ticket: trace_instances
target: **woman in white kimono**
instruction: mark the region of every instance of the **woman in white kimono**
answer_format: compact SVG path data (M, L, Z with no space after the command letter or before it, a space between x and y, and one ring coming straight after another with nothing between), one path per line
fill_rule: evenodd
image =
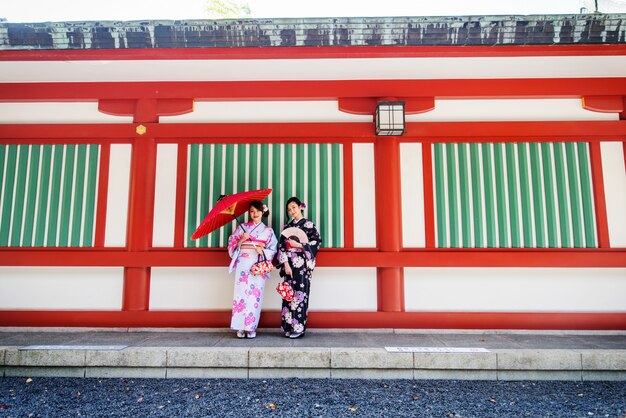
M262 218L270 215L266 205L259 201L254 201L250 203L249 214L249 222L239 225L228 240L228 252L232 259L229 269L229 273L235 270L235 278L231 325L231 329L236 330L238 338L255 338L260 316L265 282L271 274L253 275L250 270L263 254L267 260L272 260L276 251L277 239L273 230L262 222Z

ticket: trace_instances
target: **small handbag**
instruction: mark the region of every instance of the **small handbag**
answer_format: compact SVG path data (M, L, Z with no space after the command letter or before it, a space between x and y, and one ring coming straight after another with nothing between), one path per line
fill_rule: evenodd
M285 300L289 302L293 300L294 298L294 293L293 289L288 283L283 281L284 282L279 282L276 289L280 296Z
M273 267L272 262L266 259L264 252L258 255L258 261L253 264L250 270L253 275L264 275L272 271Z

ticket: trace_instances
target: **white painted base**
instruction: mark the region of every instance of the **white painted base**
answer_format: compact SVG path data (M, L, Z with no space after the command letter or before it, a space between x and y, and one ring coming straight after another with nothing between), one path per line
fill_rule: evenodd
M0 310L24 309L33 310L121 310L123 285L123 268L119 267L0 267Z
M234 275L228 275L226 267L156 267L152 269L151 278L150 310L229 310L232 306ZM375 311L377 307L376 268L317 268L314 272L311 287L310 311ZM263 310L279 310L281 306L281 299L275 289L280 280L277 272L273 271L271 277L266 283L263 301Z
M405 306L407 311L462 312L626 312L626 269L622 268L595 269L591 268L405 268Z

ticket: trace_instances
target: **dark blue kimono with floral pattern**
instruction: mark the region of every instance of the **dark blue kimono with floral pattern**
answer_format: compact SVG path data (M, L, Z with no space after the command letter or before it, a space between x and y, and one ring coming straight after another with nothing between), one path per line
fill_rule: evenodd
M278 248L278 260L280 268L280 275L283 280L290 284L294 291L294 301L283 300L281 316L281 326L284 332L297 333L303 333L306 329L309 302L310 282L315 265L316 255L321 245L321 239L318 231L313 223L305 218L302 218L298 221L291 220L282 228L297 227L306 233L309 242L303 244L303 249L287 248L287 238L281 235ZM284 266L286 260L292 269L292 276L286 276Z

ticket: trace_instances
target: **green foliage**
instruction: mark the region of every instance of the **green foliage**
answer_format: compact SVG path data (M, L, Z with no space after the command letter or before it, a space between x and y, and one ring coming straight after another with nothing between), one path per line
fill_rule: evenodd
M207 0L207 10L209 18L222 19L226 19L250 17L252 12L248 3L241 3L235 0Z

